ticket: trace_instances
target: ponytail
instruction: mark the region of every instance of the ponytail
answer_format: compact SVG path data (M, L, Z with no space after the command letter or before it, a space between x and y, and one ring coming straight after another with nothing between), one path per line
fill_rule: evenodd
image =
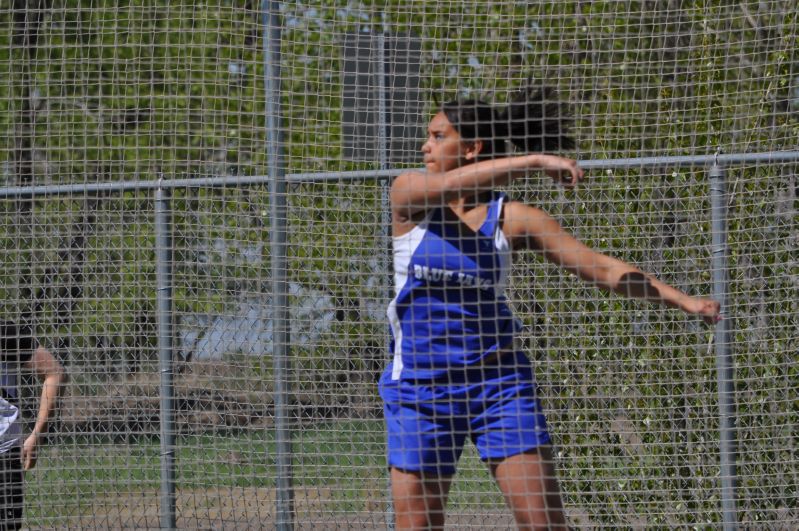
M505 155L507 151L507 140L524 152L552 152L574 148L575 144L572 138L567 135L569 116L563 104L553 99L553 90L548 88L537 90L529 87L521 90L505 108L499 109L481 100L452 101L443 104L441 109L464 140L479 140L484 144L479 159L488 159Z
M513 100L500 114L499 119L505 121L508 125L508 138L516 147L525 152L555 152L575 148L575 141L567 135L568 126L570 119L568 112L563 103L558 101L554 97L554 90L550 88L536 90L531 87L527 87L519 92Z

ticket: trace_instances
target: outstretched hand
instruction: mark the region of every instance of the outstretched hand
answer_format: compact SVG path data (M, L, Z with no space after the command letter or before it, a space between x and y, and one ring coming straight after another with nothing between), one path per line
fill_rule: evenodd
M685 310L688 313L698 315L708 324L715 324L721 320L720 309L720 303L711 299L692 297L686 305Z
M568 188L574 188L577 183L583 179L584 175L584 170L578 166L577 161L559 156L545 155L543 161L543 169L546 174L552 178L554 182L562 184Z

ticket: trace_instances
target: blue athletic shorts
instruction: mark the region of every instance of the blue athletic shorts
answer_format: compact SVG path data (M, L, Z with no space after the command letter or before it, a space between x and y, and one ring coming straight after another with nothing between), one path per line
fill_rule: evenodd
M453 475L467 437L472 439L483 461L507 458L551 442L538 396L531 365L525 354L520 353L505 355L496 365L453 372L446 381L391 379L391 364L383 374L380 383L380 394L384 402L384 412L388 435L387 448L388 465L406 471L421 471L443 475Z

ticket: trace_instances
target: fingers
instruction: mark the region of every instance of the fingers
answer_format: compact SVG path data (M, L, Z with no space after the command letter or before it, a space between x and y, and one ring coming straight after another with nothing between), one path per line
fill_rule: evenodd
M720 303L714 300L702 300L701 305L698 312L706 323L713 325L720 321L722 318L720 314Z
M689 314L692 314L701 317L704 322L710 325L714 325L722 319L720 312L720 303L712 299L694 297L690 297L687 305L682 308Z
M576 161L559 157L555 157L554 164L550 167L545 169L545 173L555 181L569 188L575 187L584 177L584 170L578 166Z
M562 184L568 188L573 188L583 179L584 173L582 169L576 166L568 168L568 173L561 173L560 178Z
M22 449L22 455L23 469L26 471L31 469L35 467L37 460L37 454L36 441L30 439L36 435L32 435L24 442Z
M23 463L23 468L25 471L30 470L33 466L32 452L25 448L23 448L23 453L22 457Z
M564 159L566 166L564 170L569 173L563 173L561 178L566 186L571 187L575 187L584 176L584 172L582 168L580 168L575 160L568 159Z
M30 470L34 468L37 462L37 458L35 454L35 452L30 452L27 456L24 461L24 470L26 471Z
M555 180L567 188L574 188L576 185L579 178L574 169L569 169L567 170L563 170L556 172L556 178Z
M570 186L574 187L579 182L584 178L584 170L578 166L577 166L576 162L570 169L571 179Z

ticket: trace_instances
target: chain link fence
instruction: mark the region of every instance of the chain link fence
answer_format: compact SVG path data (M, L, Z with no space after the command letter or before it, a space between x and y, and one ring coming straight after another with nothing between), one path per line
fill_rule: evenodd
M461 95L501 101L530 78L554 85L575 110L574 128L588 180L572 193L532 174L507 189L513 197L541 207L590 246L628 261L692 294L714 296L714 273L724 271L731 395L725 393L717 364L719 341L712 328L681 314L598 293L525 252L515 262L509 295L523 324L522 341L533 362L553 435L567 514L574 528L721 527L733 518L744 528L797 527L797 351L799 323L797 124L799 78L796 13L784 4L636 2L429 2L422 7L397 0L378 6L365 2L132 2L9 1L0 14L0 212L2 317L32 323L38 339L62 360L71 377L37 467L26 475L26 526L267 528L285 524L285 501L296 528L386 528L391 523L378 375L388 361L385 309L392 294L385 186L392 175L415 164L416 136L440 101ZM508 509L473 448L467 449L449 500L450 528L513 528ZM269 105L278 110L286 189L276 194L270 171ZM275 231L285 231L285 307L275 307ZM270 100L265 59L279 29L280 98ZM726 208L726 247L714 243L714 192ZM275 369L275 336L286 325L288 365ZM725 468L724 437L732 437L735 478ZM38 388L26 381L27 419L35 412ZM713 162L723 171L724 190L713 190ZM279 227L273 217L276 200L287 206ZM724 416L724 396L732 399L734 418ZM378 123L363 129L364 116Z

